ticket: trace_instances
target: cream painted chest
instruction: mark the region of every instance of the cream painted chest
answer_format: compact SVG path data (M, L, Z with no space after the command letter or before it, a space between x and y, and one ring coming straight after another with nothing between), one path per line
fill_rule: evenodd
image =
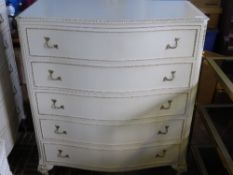
M9 154L13 147L16 140L19 123L21 119L25 118L23 106L23 100L20 87L18 75L12 43L10 31L7 14L7 9L4 0L0 0L0 140L3 139L4 141L7 155Z
M186 169L186 163L185 158L197 87L205 32L208 19L190 3L186 1L125 0L72 0L68 2L64 0L40 0L17 17L24 64L33 116L40 158L39 171L45 174L55 165L102 171L125 171L159 166L170 165L180 172Z

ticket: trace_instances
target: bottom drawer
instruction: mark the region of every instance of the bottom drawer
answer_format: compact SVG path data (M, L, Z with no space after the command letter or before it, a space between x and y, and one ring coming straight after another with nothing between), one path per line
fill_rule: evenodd
M44 144L45 152L47 161L64 165L69 165L73 164L75 167L80 168L96 170L113 171L120 171L136 169L140 168L147 167L159 164L171 164L176 162L178 158L179 150L179 145L171 145L155 147L140 147L128 149L111 149L111 150L82 147L65 146L52 144Z

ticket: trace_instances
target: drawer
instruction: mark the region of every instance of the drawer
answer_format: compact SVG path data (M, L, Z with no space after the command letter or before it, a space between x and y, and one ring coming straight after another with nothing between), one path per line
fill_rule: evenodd
M121 150L119 149L111 150L99 149L95 149L83 147L76 147L66 146L51 144L44 144L45 153L47 162L71 164L90 169L96 170L117 171L121 171L125 169L136 168L140 168L144 166L150 166L161 163L166 164L175 163L177 160L179 152L179 148L178 145L172 145L157 147L145 147L141 146L133 149L125 149Z
M69 116L87 119L108 120L122 120L139 119L147 117L163 116L168 115L181 115L185 113L186 104L188 96L189 95L185 93L171 94L161 94L142 96L116 97L97 97L87 96L49 93L36 93L36 97L38 109L38 113L41 115L48 115Z
M88 29L70 30L43 29L29 28L26 29L29 51L30 56L39 56L58 57L80 59L113 61L126 60L144 60L160 58L175 58L194 57L196 39L198 30L196 29L179 29L170 27L169 29L165 28L160 28L149 31L132 30L128 32L109 30L108 32L102 31L88 31Z
M192 68L192 63L184 64L176 64L154 65L146 66L126 67L111 67L89 66L71 65L63 64L47 63L33 62L32 66L34 85L38 87L47 87L58 88L73 89L93 91L110 91L114 92L121 91L137 91L157 89L166 88L180 88L189 87L190 83L190 79Z
M3 29L6 28L8 24L8 20L7 11L5 7L0 7L0 31L1 31L5 30Z
M120 125L107 125L80 123L70 122L51 120L41 120L40 123L41 123L42 133L44 139L59 139L60 141L81 142L95 144L116 145L129 144L140 143L145 144L166 142L167 141L177 143L180 141L183 125L183 120L168 120L146 123L135 123L134 121L130 121Z

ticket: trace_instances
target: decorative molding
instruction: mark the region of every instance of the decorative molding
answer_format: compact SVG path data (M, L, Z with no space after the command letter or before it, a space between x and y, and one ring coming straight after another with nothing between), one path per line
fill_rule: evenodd
M168 19L164 19L158 20L160 19L150 20L113 20L115 21L109 20L91 20L73 19L69 19L53 18L49 18L29 17L17 17L16 19L20 22L30 22L53 23L62 23L66 24L67 23L72 24L70 23L81 25L91 25L96 26L96 27L101 25L110 26L115 26L125 28L125 27L134 26L134 27L143 25L144 26L150 26L154 24L163 23L167 23L171 24L178 23L182 23L189 22L194 23L194 22L198 23L202 23L202 22L207 20L207 18L201 17L202 16L195 18L186 18Z

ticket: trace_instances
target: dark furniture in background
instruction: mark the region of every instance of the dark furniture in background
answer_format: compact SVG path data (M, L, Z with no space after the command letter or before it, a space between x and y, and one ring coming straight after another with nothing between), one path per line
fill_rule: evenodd
M198 146L192 148L193 154L197 163L201 173L204 175L212 174L219 174L218 172L223 175L233 175L233 138L232 134L233 128L233 103L232 105L233 97L233 58L227 57L217 57L213 58L208 58L206 59L210 66L214 72L215 76L222 87L227 94L229 98L228 104L221 104L215 105L217 104L205 105L200 105L198 111L205 127L209 134L209 136L212 140L214 146L210 149L205 148ZM212 164L210 171L208 171L208 166L209 162L205 160L205 154L206 150L212 150L211 156L214 156L213 161L215 158L215 163ZM205 149L204 154L203 153L202 149Z
M218 35L216 51L224 55L233 55L233 0L223 0L222 3L223 13L222 13L220 22L219 27L219 35Z

